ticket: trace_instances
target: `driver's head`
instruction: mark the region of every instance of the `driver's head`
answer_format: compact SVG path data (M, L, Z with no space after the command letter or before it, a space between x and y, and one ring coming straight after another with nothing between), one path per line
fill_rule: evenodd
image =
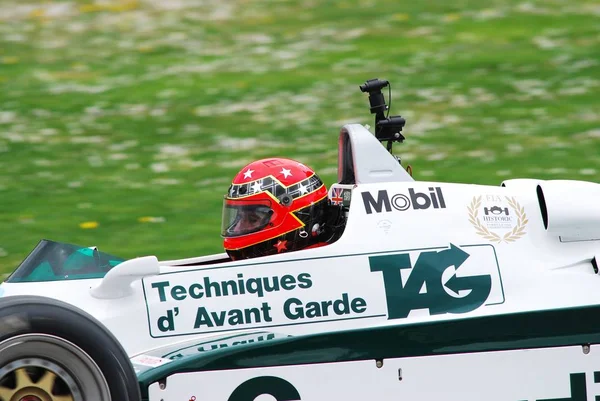
M327 203L327 189L315 172L306 166L296 161L282 158L272 158L255 161L246 166L235 176L224 201L221 235L224 239L224 247L233 260L254 257L302 249L316 242L323 225Z
M232 221L226 231L229 236L238 236L254 232L261 229L269 222L273 211L269 207L258 205L254 206L250 205L246 205L238 208L235 218Z

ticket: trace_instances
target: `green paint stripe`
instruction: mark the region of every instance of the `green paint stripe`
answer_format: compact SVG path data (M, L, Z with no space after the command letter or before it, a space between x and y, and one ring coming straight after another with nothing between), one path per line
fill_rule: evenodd
M246 344L209 351L183 361L177 361L140 373L139 380L143 389L160 378L179 372L202 371L287 365L340 362L386 358L412 357L531 348L552 347L600 343L600 320L592 317L600 313L600 306L593 306L459 319L443 321L353 330L339 332L273 339L260 343Z

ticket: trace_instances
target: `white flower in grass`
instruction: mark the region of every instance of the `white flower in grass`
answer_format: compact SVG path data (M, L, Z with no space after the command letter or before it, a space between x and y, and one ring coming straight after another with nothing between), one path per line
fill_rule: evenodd
M154 163L150 166L153 172L158 173L168 172L170 170L167 164L163 163Z

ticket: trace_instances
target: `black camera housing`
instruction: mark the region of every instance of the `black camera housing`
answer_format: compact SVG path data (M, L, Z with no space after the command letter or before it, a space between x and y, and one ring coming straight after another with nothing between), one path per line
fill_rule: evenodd
M389 85L389 81L375 78L366 81L365 84L359 86L361 92L369 94L370 109L371 113L376 115L375 120L375 137L381 142L388 141L387 148L391 152L392 142L403 142L405 139L401 132L406 122L404 118L400 116L385 117L385 111L388 111L389 116L388 106L386 104L385 98L381 90ZM391 97L391 88L390 95Z

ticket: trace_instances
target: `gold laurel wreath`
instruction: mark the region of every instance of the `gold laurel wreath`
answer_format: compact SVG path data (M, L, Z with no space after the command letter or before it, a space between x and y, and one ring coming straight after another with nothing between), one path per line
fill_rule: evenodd
M513 242L525 235L525 228L528 221L524 208L518 203L514 197L512 198L505 197L510 207L513 208L516 213L518 218L517 225L510 231L505 234L502 238L496 233L491 231L482 224L478 216L481 204L482 196L478 197L474 197L471 203L468 207L470 223L475 227L477 234L490 241L500 243L503 241L508 243Z

